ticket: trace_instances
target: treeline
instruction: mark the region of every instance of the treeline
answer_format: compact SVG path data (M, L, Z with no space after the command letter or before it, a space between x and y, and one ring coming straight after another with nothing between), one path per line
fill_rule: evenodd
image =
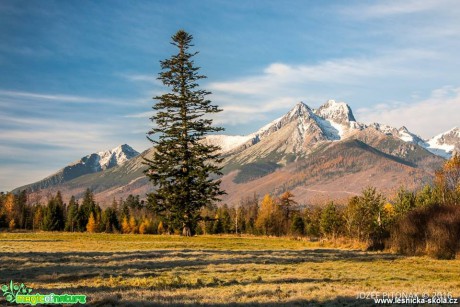
M454 156L436 174L433 186L428 185L417 191L411 191L401 187L396 196L388 200L373 187L365 188L360 195L352 197L346 203L341 205L330 202L324 206L301 205L295 202L293 193L287 191L279 197L265 195L261 200L256 196L242 200L235 206L209 206L201 211L202 219L192 231L196 234L243 234L302 237L335 239L341 237L366 243L370 250L392 249L398 252L410 255L427 254L437 258L455 258L460 248L460 157ZM16 195L9 193L0 195L0 228L40 230L53 231L130 233L151 234L180 234L182 229L175 229L160 219L148 205L137 196L130 195L125 200L113 201L112 205L103 210L95 201L91 191L87 190L80 203L73 197L65 204L60 192L49 198L46 205L37 202L30 204L24 191Z
M161 223L145 205L144 201L141 201L139 196L129 195L125 200L113 201L112 205L104 209L97 204L91 191L87 189L80 204L73 195L68 203L64 203L61 193L49 197L46 205L39 202L33 203L28 202L27 193L23 191L17 195L0 193L0 228L50 231L89 232L128 233L154 234L161 230Z

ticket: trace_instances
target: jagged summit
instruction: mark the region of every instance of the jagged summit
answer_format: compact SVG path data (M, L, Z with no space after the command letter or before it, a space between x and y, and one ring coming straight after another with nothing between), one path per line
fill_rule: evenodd
M313 109L303 102L298 102L284 115L274 120L253 133L243 136L211 135L206 138L205 142L220 146L224 152L242 151L263 141L267 144L264 151L268 153L275 148L277 152L294 153L302 152L307 153L318 144L323 142L343 140L356 135L360 131L364 130L372 134L382 134L396 138L408 143L419 145L432 153L447 159L460 150L460 129L456 127L429 140L425 140L413 133L405 125L398 128L379 123L366 124L357 122L349 105L344 102L337 102L331 99L327 101L317 109Z
M105 169L110 168L114 166L119 165L140 154L127 144L123 144L111 150L100 152L96 154L100 157L99 162L101 169Z
M348 125L349 122L356 122L356 120L351 109L347 103L341 102L337 102L334 100L329 100L315 111L316 114L325 119L330 120L343 125Z

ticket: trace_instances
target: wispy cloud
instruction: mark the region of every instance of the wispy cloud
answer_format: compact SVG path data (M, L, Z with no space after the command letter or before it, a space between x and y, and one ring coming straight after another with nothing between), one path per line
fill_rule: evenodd
M449 86L434 90L428 99L426 99L412 103L388 103L380 104L370 108L361 108L356 111L358 120L368 123L375 122L383 123L398 127L405 125L409 130L426 138L430 138L439 133L444 132L456 126L460 126L460 119L458 115L460 112L460 88L456 88Z
M90 103L103 104L129 105L131 102L123 100L111 98L102 98L90 97L59 94L40 93L28 92L15 91L5 90L0 90L0 102L2 97L12 99L19 99L42 100L47 100L45 101L60 103L58 102L67 103L81 103L86 104Z
M130 114L124 115L124 117L129 118L148 118L152 117L155 113L154 111L147 111L149 112L145 112Z
M135 82L143 82L150 83L155 85L162 86L162 85L161 81L156 78L158 77L154 75L140 74L120 74L122 77L130 81Z
M9 165L9 170L2 169L0 173L1 179L15 168L17 181L2 182L2 189L10 189L23 184L41 179L43 174L49 175L50 168L54 171L90 153L110 149L127 142L136 149L141 151L149 147L144 135L148 128L148 121L142 122L122 117L127 105L132 107L141 104L140 101L125 105L122 100L106 98L94 98L82 96L0 90L0 130L0 161L2 165ZM28 173L31 163L41 172ZM138 133L143 129L145 133ZM110 111L110 116L105 115Z
M404 15L430 11L432 11L438 8L446 7L446 5L454 5L456 1L444 0L426 0L422 1L416 0L407 0L403 1L393 0L376 3L366 4L361 2L357 8L356 6L350 7L345 7L340 10L342 14L351 15L360 18L379 18L397 15Z
M316 106L328 99L335 98L341 100L354 96L359 92L363 92L362 85L366 84L368 90L377 89L381 91L382 86L388 86L385 82L389 80L406 80L418 77L420 73L420 62L437 58L438 54L433 51L418 49L407 49L396 52L383 52L375 57L355 58L348 58L324 61L311 65L296 65L281 63L273 63L267 66L260 74L224 82L214 82L206 85L214 94L211 98L222 107L224 116L219 117L220 122L235 125L255 120L243 114L251 114L257 118L271 117L268 114L278 110L286 111L298 101L303 101Z

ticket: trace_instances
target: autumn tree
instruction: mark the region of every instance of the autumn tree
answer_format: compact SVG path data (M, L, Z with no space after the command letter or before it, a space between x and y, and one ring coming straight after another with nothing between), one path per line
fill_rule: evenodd
M138 225L136 219L135 220L134 216L131 216L129 220L129 228L131 233L138 233Z
M131 228L128 221L128 218L125 216L122 221L121 227L122 233L126 234L131 232Z
M86 226L86 228L87 232L91 233L95 233L98 227L96 220L93 213L91 212L88 222Z
M280 210L274 199L268 194L264 196L264 197L261 203L257 218L255 222L255 225L259 231L263 234L268 235L281 235L282 233L281 229L282 225L282 215Z
M16 216L16 198L14 194L12 193L7 193L3 204L4 212L7 225L11 228L11 225L15 226L16 224L15 220Z
M95 217L97 213L99 213L100 209L97 205L94 198L94 195L90 189L89 188L85 190L84 196L81 205L79 206L78 219L78 227L79 231L85 231L91 212Z
M158 78L170 91L154 98L157 102L153 107L155 114L150 118L156 125L149 133L150 136L158 136L158 139L148 138L156 147L153 158L145 160L148 167L145 173L156 188L154 192L148 195L148 201L155 212L176 229L182 229L182 235L190 236L201 218L200 209L209 204L217 201L224 192L219 188L220 182L212 177L221 174L217 163L221 162L218 152L219 147L205 144L201 142L207 134L223 130L222 128L212 126L212 119L208 116L221 111L205 97L211 93L199 88L198 82L206 77L198 73L199 67L195 66L193 58L198 52L190 52L193 36L180 29L172 38L171 44L178 48L177 53L167 59L160 62L162 70Z
M450 160L446 161L441 169L436 172L435 181L436 188L440 198L443 204L450 205L460 205L460 155L455 154Z
M292 207L297 204L297 202L293 200L294 196L291 191L285 191L279 198L279 203L280 209L283 215L283 226L286 233L290 228L290 223L292 219L293 215L293 214L296 210Z
M36 230L43 229L43 222L44 210L42 206L38 204L34 206L34 210L33 219L32 230Z

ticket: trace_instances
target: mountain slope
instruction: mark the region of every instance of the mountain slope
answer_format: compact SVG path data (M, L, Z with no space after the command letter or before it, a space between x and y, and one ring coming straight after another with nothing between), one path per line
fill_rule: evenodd
M228 195L225 201L231 204L235 204L242 198L251 196L255 193L261 195L268 193L280 194L287 190L292 190L298 202L307 203L324 200L328 198L343 198L360 193L365 186L374 186L381 190L391 190L403 185L411 188L429 182L433 173L420 169L415 165L400 158L387 154L356 139L350 139L343 141L323 144L309 155L308 159L300 159L284 168L280 168L265 176L242 183L235 182L235 178L239 175L239 171L234 171L224 176L222 180L222 187L227 191Z
M40 190L53 187L70 181L81 176L89 174L101 172L123 164L124 163L140 154L127 144L123 144L113 149L96 153L90 154L72 163L55 173L38 182L17 188L13 192L21 190L37 191Z
M344 103L330 100L315 110L300 101L289 112L253 133L243 136L209 135L202 142L222 146L223 165L222 186L227 192L222 201L234 205L243 197L258 194L273 193L278 194L288 189L293 190L298 201L307 202L323 198L341 198L358 193L365 187L371 185L383 190L391 190L403 185L414 187L431 181L435 170L441 166L444 159L432 153L435 146L454 146L452 152L459 147L458 129L454 129L429 141L424 140L404 127L396 128L377 123L368 125L357 122L350 107ZM67 197L71 195L81 196L87 187L94 191L97 200L104 204L110 204L114 198L125 197L130 194L138 194L143 196L153 188L143 172L146 168L143 157L150 157L155 149L152 148L121 163L120 151L114 150L107 154L94 154L83 158L76 164L89 170L63 180L55 174L42 181L47 183L33 186L33 191L52 192L59 190ZM116 159L115 167L109 162Z

